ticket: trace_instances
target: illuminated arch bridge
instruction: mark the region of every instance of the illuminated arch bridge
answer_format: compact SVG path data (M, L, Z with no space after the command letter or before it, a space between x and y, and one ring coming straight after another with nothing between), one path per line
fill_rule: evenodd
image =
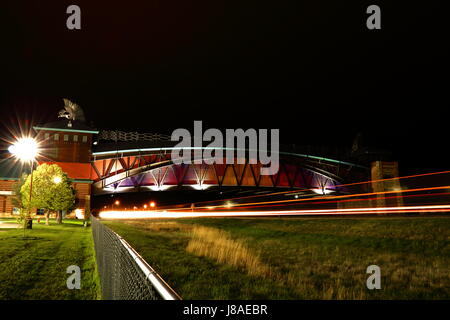
M238 164L235 160L233 164L174 164L171 158L171 153L174 148L169 141L149 147L133 147L121 148L117 143L93 149L91 164L91 175L93 182L93 194L102 194L115 192L152 191L160 191L182 189L201 190L233 187L259 189L287 188L294 189L305 189L320 193L324 193L336 191L345 191L342 184L367 178L367 168L356 164L326 158L291 152L279 152L280 163L278 172L273 175L260 175L262 165L249 163L249 159L243 159L244 163Z

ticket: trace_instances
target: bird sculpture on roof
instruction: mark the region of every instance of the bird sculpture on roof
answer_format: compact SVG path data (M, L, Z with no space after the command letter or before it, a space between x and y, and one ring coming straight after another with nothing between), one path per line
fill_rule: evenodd
M64 102L64 109L60 110L58 114L59 119L60 118L66 118L72 121L72 120L75 121L76 120L81 122L85 122L85 118L84 113L81 107L75 103L69 100L64 98L63 100Z
M358 132L358 133L355 138L352 147L352 153L354 154L361 151L361 150L363 146L363 136L362 132Z

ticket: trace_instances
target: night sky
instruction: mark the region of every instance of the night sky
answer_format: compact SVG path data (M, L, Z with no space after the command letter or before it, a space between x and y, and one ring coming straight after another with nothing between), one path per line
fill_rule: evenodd
M447 157L450 137L448 112L449 90L448 12L443 9L440 1L245 1L169 1L165 0L127 1L4 1L0 3L1 75L0 100L2 130L16 126L17 121L29 120L35 122L53 121L63 105L62 98L69 98L82 106L88 119L101 129L118 129L129 131L170 133L177 128L192 128L194 120L203 120L205 127L230 128L279 128L281 143L304 145L326 145L350 147L357 133L362 132L366 144L391 150L399 160L402 173L418 173L450 168ZM382 11L382 30L366 29L366 9L369 4L378 4ZM66 7L74 3L81 7L82 30L66 29Z

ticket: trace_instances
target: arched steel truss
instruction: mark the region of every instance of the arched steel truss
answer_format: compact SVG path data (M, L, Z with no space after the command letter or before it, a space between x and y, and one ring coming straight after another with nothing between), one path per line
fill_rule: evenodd
M212 186L221 187L233 186L244 187L270 187L274 188L325 189L336 190L343 183L350 181L367 174L367 168L354 164L321 157L292 153L280 152L280 167L277 174L270 176L260 176L261 163L253 164L246 159L243 164L185 164L177 165L172 162L171 155L172 147L168 148L152 148L102 152L94 153L92 163L92 175L94 182L94 193L130 191L132 189L147 188L151 190L164 190L174 187L190 186L195 189L202 190Z

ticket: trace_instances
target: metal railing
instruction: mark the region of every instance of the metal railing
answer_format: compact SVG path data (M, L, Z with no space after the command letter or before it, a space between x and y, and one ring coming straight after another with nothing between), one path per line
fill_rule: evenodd
M97 265L101 283L102 291L102 298L106 300L177 300L182 299L156 272L125 240L94 217L92 217L92 229L96 254Z
M158 141L171 141L171 136L163 134L153 133L148 133L128 132L109 130L101 130L98 136L99 141L100 140L123 141L153 141L151 142Z

